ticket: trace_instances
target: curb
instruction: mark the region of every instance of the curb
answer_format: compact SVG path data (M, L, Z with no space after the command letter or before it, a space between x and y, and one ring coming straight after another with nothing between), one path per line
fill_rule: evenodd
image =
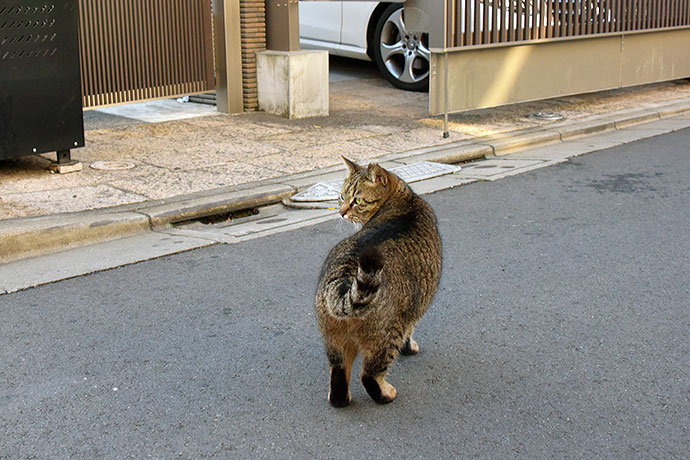
M167 227L173 224L202 217L277 203L317 182L341 177L345 167L334 166L318 170L182 196L169 199L66 214L60 214L0 221L0 264L122 238ZM422 161L433 161L443 163L458 163L507 154L520 150L542 146L615 130L676 115L690 110L690 98L670 103L661 103L642 109L625 110L579 121L564 121L537 127L387 155L377 158L379 162L412 163Z

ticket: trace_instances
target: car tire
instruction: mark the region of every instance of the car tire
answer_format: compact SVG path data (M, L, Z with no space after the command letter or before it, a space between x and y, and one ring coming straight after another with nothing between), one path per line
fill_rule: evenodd
M413 91L428 91L430 62L431 54L428 47L428 33L419 33L408 31L404 24L402 4L394 3L387 6L383 12L378 18L375 28L371 45L374 61L384 78L398 88Z

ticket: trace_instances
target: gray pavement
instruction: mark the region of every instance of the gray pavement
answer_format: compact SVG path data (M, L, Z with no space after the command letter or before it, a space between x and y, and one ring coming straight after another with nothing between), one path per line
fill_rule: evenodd
M299 228L338 217L336 202L295 202L292 197L283 199L286 204L260 206L252 212L240 211L228 219L225 214L211 218L192 219L195 212L235 206L241 209L261 204L273 187L263 184L231 194L211 194L205 197L189 197L178 203L151 204L128 214L135 221L109 213L87 212L72 216L49 216L37 219L42 225L27 231L27 220L15 220L17 230L26 231L19 240L29 250L41 249L42 245L56 245L62 241L76 240L75 248L0 264L0 293L13 292L35 286L214 244L236 244L252 239ZM559 164L584 154L676 131L690 125L690 117L686 114L597 134L475 161L452 167L457 172L410 184L417 193L426 194L482 181L494 181L514 175ZM385 160L382 164L387 167L397 167L437 155L445 155L442 150L417 156ZM84 239L104 231L113 231L114 240L82 246ZM345 172L339 171L319 176L298 177L298 181L309 183L314 180L342 179ZM146 220L155 218L159 224L154 228L146 228ZM114 230L134 232L131 236L118 235ZM164 224L175 217L182 223ZM23 248L20 243L4 247ZM131 225L140 221L141 226ZM148 213L143 217L137 213ZM209 225L210 220L218 223Z
M236 244L218 245L0 296L0 433L0 458L616 458L685 458L690 450L690 317L687 307L690 258L689 158L690 132L687 128L495 181L481 181L426 196L438 213L444 245L444 274L438 296L416 332L422 354L397 361L390 378L400 395L392 405L376 406L353 381L354 405L339 411L326 404L327 367L312 311L313 294L321 262L332 245L349 233L347 227L333 221Z
M108 241L170 226L174 222L277 202L326 177L342 175L341 154L363 162L375 160L402 163L429 160L452 163L517 153L543 145L554 145L606 132L613 145L634 140L629 129L644 123L673 119L674 130L687 126L690 107L690 81L684 80L467 112L450 116L450 138L443 139L441 119L427 117L427 95L396 90L368 69L361 77L348 68L332 77L330 87L330 117L301 120L288 120L258 112L233 115L214 114L211 108L168 101L154 102L155 111L134 105L86 112L86 147L72 152L85 166L81 172L62 175L48 173L49 154L0 162L0 264L99 242ZM561 112L566 118L561 122L541 121L526 117L530 112ZM104 162L127 163L135 168L120 170L94 169ZM331 61L332 67L367 66L354 61Z

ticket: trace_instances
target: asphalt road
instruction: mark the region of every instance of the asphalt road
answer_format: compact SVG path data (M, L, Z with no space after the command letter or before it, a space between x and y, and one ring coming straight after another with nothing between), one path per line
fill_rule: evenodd
M330 247L347 234L347 225L335 221L236 245L216 246L73 279L0 297L0 459L111 458L345 458L349 459L476 458L687 458L690 441L690 129L573 159L569 162L492 182L477 183L427 196L439 216L445 251L444 274L438 296L416 332L422 354L397 361L388 380L399 390L396 402L378 407L353 378L353 405L340 411L327 405L327 365L313 314L312 300L320 266Z

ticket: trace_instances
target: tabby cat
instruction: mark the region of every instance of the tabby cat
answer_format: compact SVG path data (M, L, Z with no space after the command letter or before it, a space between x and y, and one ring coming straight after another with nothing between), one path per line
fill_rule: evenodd
M410 355L418 353L419 347L412 337L414 326L426 311L438 287L442 267L441 241L434 212L428 204L413 192L403 180L375 163L364 167L344 158L349 170L340 198L340 214L346 219L363 226L360 231L337 244L330 252L322 269L315 301L316 314L323 337L330 366L330 383L329 402L336 407L345 407L351 402L349 383L354 358L361 352L363 356L361 382L373 400L384 405L396 399L396 389L385 380L387 371L398 354Z

